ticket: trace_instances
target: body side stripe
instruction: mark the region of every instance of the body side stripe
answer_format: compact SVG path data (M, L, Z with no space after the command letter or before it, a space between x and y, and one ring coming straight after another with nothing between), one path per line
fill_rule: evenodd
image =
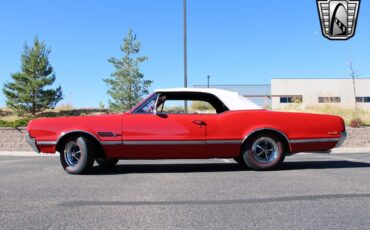
M37 141L37 143L36 141L37 145L43 146L48 145L55 145L58 143L55 141Z
M192 141L176 141L178 140L170 141L115 141L103 141L97 140L103 145L158 145L190 145L213 144L242 144L244 140L212 140ZM333 142L337 142L341 140L341 138L312 138L310 139L299 139L289 140L287 141L291 144L297 144L312 143ZM56 145L59 141L60 137L57 141L37 141L37 145L44 146L52 145Z
M337 142L341 139L339 138L315 138L313 139L300 139L290 140L291 145L292 144L303 143L314 143L331 142Z

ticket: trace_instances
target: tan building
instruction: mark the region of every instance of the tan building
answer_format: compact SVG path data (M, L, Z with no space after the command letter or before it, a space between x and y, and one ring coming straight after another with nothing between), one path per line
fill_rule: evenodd
M355 81L356 97L354 94L353 83L352 79L308 79L272 79L271 82L272 109L282 109L287 106L291 106L294 104L300 104L302 108L325 105L329 104L345 108L355 108L355 102L357 101L357 107L366 110L370 110L370 79L356 79Z

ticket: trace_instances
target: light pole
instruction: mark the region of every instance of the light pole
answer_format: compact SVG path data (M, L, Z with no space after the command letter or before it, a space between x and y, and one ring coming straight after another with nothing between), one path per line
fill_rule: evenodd
M186 0L183 0L183 8L184 26L184 87L187 88L187 13L186 4Z
M187 17L186 6L186 0L183 0L183 8L184 26L184 87L187 88L187 20L186 15ZM187 101L185 99L184 105L185 109L185 113L187 113L188 109Z

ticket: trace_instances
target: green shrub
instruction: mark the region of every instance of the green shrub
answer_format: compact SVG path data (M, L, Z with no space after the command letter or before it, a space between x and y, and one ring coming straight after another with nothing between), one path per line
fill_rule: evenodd
M0 127L13 127L11 128L23 127L27 126L28 122L33 118L23 118L19 119L10 121L0 120Z

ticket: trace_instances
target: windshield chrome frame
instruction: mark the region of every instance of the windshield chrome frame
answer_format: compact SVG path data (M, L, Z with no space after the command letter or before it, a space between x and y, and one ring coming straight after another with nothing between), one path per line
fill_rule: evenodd
M146 99L148 100L146 100L141 103L140 104L132 113L135 114L156 114L156 104L158 100L159 94L157 91L156 93L155 93L150 97ZM156 97L155 104L153 110L153 112L151 113L138 113L139 110L145 106L147 102L153 99L155 97Z

